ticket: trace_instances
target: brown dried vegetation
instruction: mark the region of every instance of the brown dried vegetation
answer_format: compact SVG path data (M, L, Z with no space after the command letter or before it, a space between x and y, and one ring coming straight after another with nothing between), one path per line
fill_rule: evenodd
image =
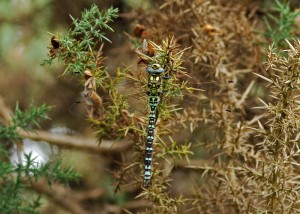
M159 10L150 11L136 17L138 25L134 29L134 35L137 40L146 38L155 41L160 41L169 35L173 35L177 43L184 47L189 47L183 56L188 78L180 76L181 80L186 79L190 82L210 82L216 87L206 89L201 94L201 102L209 105L210 111L203 108L199 111L186 109L175 114L174 121L168 121L169 125L175 123L179 128L181 123L188 122L188 126L181 126L186 128L194 122L201 126L193 132L196 143L191 150L198 155L191 156L190 162L183 163L177 160L172 168L173 173L170 190L177 194L183 193L187 200L182 204L178 203L176 208L193 213L258 213L262 212L283 213L299 213L299 207L297 191L299 183L297 174L299 170L297 161L299 136L299 116L297 99L299 78L298 74L299 56L298 42L289 46L289 54L286 59L280 54L270 51L266 70L265 72L260 61L264 53L261 46L256 45L263 41L262 36L254 32L256 25L261 25L258 9L259 5L255 2L253 7L245 8L243 3L234 5L212 1L180 1L170 0L163 3ZM268 109L268 113L249 108L256 106L257 102L255 97L249 97L250 92L254 90L256 78L252 72L259 73L262 80L268 79L271 84L270 94L279 104L268 104L264 103L263 109ZM152 198L155 207L161 212L169 205ZM160 195L155 187L142 195ZM180 184L180 176L185 176L185 184ZM182 167L191 172L185 173L181 172ZM267 124L264 128L261 124L260 120ZM272 67L278 74L269 71ZM271 80L263 75L272 75ZM178 186L184 188L183 192L179 190ZM269 100L268 96L262 99Z
M266 42L266 38L254 31L259 27L263 32L260 6L261 2L244 0L232 2L212 0L165 0L160 7L137 13L122 14L132 25L132 33L126 33L129 40L140 48L133 47L128 54L137 53L132 61L133 66L117 70L113 75L109 74L103 66L104 58L102 41L96 44L97 49L81 49L81 55L74 51L70 54L62 38L53 37L49 55L51 59L58 58L67 65L66 74L73 74L74 64L78 62L83 70L76 73L83 85L83 96L87 107L88 117L101 147L103 139L115 140L117 145L126 144L125 149L96 150L100 153L112 153L109 170L115 180L115 193L124 193L130 198L125 205L116 204L115 213L127 212L132 213L299 213L299 153L300 125L299 98L300 40L287 41L288 51L279 51L270 46L266 62L263 66L262 59L265 54L261 44ZM163 83L163 98L158 107L159 111L153 149L152 178L150 187L146 189L141 187L144 164L144 149L146 140L147 118L148 112L146 93L147 75L144 65L152 62L159 63L166 71L167 78ZM268 82L268 93L264 88L261 96L258 100L256 92ZM98 206L105 207L104 203Z

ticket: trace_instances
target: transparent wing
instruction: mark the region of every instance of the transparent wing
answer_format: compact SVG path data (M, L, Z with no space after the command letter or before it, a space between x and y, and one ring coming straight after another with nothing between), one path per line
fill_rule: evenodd
M211 102L212 99L216 99L218 94L222 98L222 91L225 91L232 87L236 87L236 83L233 81L229 81L225 83L221 83L220 81L200 82L192 82L176 80L178 81L169 83L167 79L165 83L163 80L162 84L161 103L169 105L175 105L179 108L196 108L203 113L203 111L210 112L215 110ZM147 95L147 81L145 75L144 77L139 79L133 78L124 78L118 85L118 90L124 97L128 102L131 107L131 110L137 110L147 114L147 104L148 100ZM229 106L224 105L224 109L229 112L231 111Z
M197 110L201 113L210 113L216 111L215 100L222 104L222 100L226 100L226 96L229 96L225 92L232 88L237 87L237 83L233 81L222 82L220 81L214 81L202 82L193 78L179 79L172 78L168 79L163 79L162 83L160 108L167 108L171 106L175 109L180 109L193 108ZM148 105L148 97L147 93L148 89L147 85L148 77L145 71L141 70L122 77L118 79L117 83L114 83L113 87L117 92L121 94L123 99L128 103L129 112L139 112L143 115L147 115L149 110ZM111 105L111 100L109 96L100 90L96 91L98 92L103 101L103 109ZM84 107L84 100L81 98L71 106L69 110L72 114L75 114L74 107ZM231 107L225 104L221 107L228 112L232 111Z

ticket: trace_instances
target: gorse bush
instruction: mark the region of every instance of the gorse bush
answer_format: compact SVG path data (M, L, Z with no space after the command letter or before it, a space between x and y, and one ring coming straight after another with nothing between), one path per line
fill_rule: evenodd
M299 141L299 87L300 45L299 40L295 40L292 45L288 40L289 49L278 53L271 46L268 53L268 60L266 63L266 70L272 70L273 76L269 78L260 76L269 83L270 93L272 100L268 103L261 100L262 105L260 108L264 109L266 113L264 115L267 120L265 126L259 122L259 128L254 130L263 140L257 144L258 148L258 154L254 166L246 164L244 169L245 177L247 180L247 188L252 193L249 198L249 209L277 213L298 213L300 208L298 191L299 187L299 162L298 164L299 149L298 145Z
M31 105L29 110L26 112L21 111L17 104L14 114L11 118L2 118L6 120L6 124L0 126L0 134L1 144L0 148L1 154L0 167L1 177L0 184L1 188L0 193L0 209L1 213L39 213L37 209L41 206L40 197L28 197L28 191L36 189L40 183L48 182L48 185L55 182L61 182L66 185L69 181L75 180L79 178L79 175L70 168L63 169L59 160L54 160L51 162L42 163L38 162L34 156L30 153L27 154L22 152L22 139L20 135L22 131L31 131L35 126L39 126L37 121L47 118L46 114L50 108L44 104L38 107ZM17 145L18 157L18 163L13 163L9 161L10 151L14 144Z
M126 33L131 48L125 48L124 55L132 57L131 61L113 71L104 65L111 63L121 65L106 48L108 42L114 41L106 34L116 34L110 25L118 18L118 9L110 8L102 11L95 5L83 11L80 18L71 17L73 27L65 34L52 35L48 56L41 65L52 65L55 60L64 65L63 78L76 80L81 88L82 103L86 106L86 116L98 143L90 144L88 139L60 138L48 138L41 133L44 140L64 148L72 148L100 154L107 160L96 164L105 165L107 174L111 180L103 189L96 187L94 191L77 193L73 190L62 189L59 183L67 184L74 180L83 185L84 179L80 180L79 175L69 168L62 168L60 160L52 160L41 165L37 164L32 154L25 154L25 164L12 165L9 161L9 151L16 143L19 152L24 136L39 139L34 133L33 127L38 125L38 119L46 119L47 106L31 107L28 112L23 112L17 107L13 116L0 127L0 139L4 142L0 150L4 155L0 166L2 194L0 199L2 212L38 212L37 208L41 206L40 197L30 200L24 196L28 189L47 196L60 206L74 213L90 213L100 209L104 212L122 213L299 213L298 179L299 133L299 89L300 43L297 39L283 41L295 33L294 22L299 12L291 9L288 3L275 1L275 10L265 14L267 18L262 18L257 5L244 7L248 0L237 3L221 1L168 0L163 2L158 10L149 9L141 13L119 14L123 20L130 22L134 25L132 34ZM53 192L64 195L66 199L61 201L48 189L43 186L43 182L53 186ZM274 43L265 54L260 44L270 40ZM256 25L261 27L265 34L256 33ZM261 59L267 55L267 61L262 64ZM285 46L289 47L284 52L279 49ZM91 177L97 177L96 170Z
M105 70L98 72L102 65L97 62L93 63L94 60L103 59L102 54L102 45L98 46L95 42L92 46L87 46L81 50L81 55L89 55L94 57L84 58L84 65L80 67L86 71L74 70L73 73L64 72L65 75L78 75L80 83L83 79L83 95L88 111L93 111L89 114L89 119L97 135L100 145L103 138L108 139L125 138L129 140L134 140L136 144L136 154L134 158L124 163L125 166L117 177L116 189L129 182L134 185L140 186L141 178L139 174L132 174L138 169L144 168L144 144L146 137L147 124L144 115L132 114L128 112L129 104L126 99L127 97L122 94L119 89L126 80L132 80L127 83L135 91L140 91L145 93L144 87L147 83L146 72L140 73L138 79L132 70L130 73L128 68L123 70L117 69L116 75L110 76ZM189 120L196 113L186 109L184 116L178 122L179 112L183 112L181 108L171 103L171 98L177 95L172 92L183 93L184 91L191 92L196 90L184 83L177 81L176 76L185 75L181 67L183 51L179 51L172 38L167 38L162 42L162 46L159 46L154 43L149 43L155 53L155 56L149 56L141 50L139 53L140 58L150 64L156 63L161 64L172 79L167 80L163 83L165 88L163 99L159 108L159 113L162 119L158 124L156 136L159 141L154 143L155 152L153 177L152 181L153 187L151 194L147 194L145 198L149 198L155 201L161 201L160 205L169 204L165 207L157 207L158 211L177 210L177 203L184 204L180 196L178 199L170 198L165 190L167 189L169 175L164 175L163 170L159 168L159 163L162 159L169 160L181 158L188 158L188 155L192 153L189 149L191 145L188 141L181 145L177 145L172 138L173 130L177 130L181 126L185 126L193 123L193 127L197 126L197 119ZM78 33L74 34L70 33L68 36L58 37L53 37L50 52L51 61L56 58L60 61L62 57L67 56L72 58L72 49L80 49L80 47L85 38L77 37ZM97 23L106 23L104 22L99 22L97 17L90 15L95 13L100 14L95 5L89 10L85 10L80 21L73 19L75 28L88 17L94 17L95 20L88 20ZM114 17L117 10L112 9L102 13L111 15L105 15L109 21L111 19L107 17ZM103 90L102 97L107 97L106 102L103 102L101 97L96 93L97 85ZM81 30L87 35L94 32L87 32L85 28ZM72 48L68 48L67 44L73 44ZM63 59L63 62L69 62L69 59ZM147 99L144 95L146 107ZM95 50L92 48L100 48L100 50ZM80 60L74 60L75 64ZM86 66L93 64L98 66ZM140 96L137 93L133 96ZM140 194L141 198L145 193ZM57 48L54 46L57 42ZM69 63L66 68L69 69ZM163 180L159 179L163 176Z

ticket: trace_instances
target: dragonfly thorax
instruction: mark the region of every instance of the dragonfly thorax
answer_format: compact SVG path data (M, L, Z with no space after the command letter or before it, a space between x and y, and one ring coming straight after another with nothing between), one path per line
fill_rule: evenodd
M160 75L158 74L151 74L150 76L149 74L148 81L148 90L149 88L148 95L151 96L159 96L161 92L160 87L161 89L161 80L162 80Z

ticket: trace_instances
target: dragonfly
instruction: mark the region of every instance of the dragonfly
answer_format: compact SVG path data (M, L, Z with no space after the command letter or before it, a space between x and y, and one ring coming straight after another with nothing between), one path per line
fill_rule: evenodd
M164 70L159 64L155 63L156 64L148 65L146 69L148 74L148 91L147 93L148 97L148 101L150 110L148 118L147 136L145 161L144 182L144 187L148 187L150 182L151 176L151 170L152 156L154 136L155 126L157 118L158 113L157 112L157 108L160 101L160 96L162 92L162 75L164 71Z
M188 83L187 81L179 80L175 80L166 75L165 70L159 63L149 63L143 71L139 72L134 72L137 76L124 77L123 81L119 82L117 86L119 88L119 92L123 92L125 100L132 100L131 106L136 106L138 100L142 102L140 106L143 106L143 110L148 104L148 114L147 116L148 122L146 130L144 166L143 184L144 188L148 188L151 182L152 170L152 165L153 145L155 138L155 130L159 113L158 112L159 108L162 108L163 102L168 102L167 107L173 105L183 109L190 108L206 109L207 114L210 111L209 98L204 96L206 92L218 90L218 85L222 83L219 81L214 81L199 83ZM85 90L84 92L89 92L89 87L93 88L95 83L91 80L92 74L85 72L86 79ZM83 96L87 100L86 103L87 107L97 107L95 103L102 103L103 98L103 105L106 105L106 98L104 97L98 102L87 102L94 97L90 96ZM235 83L232 81L225 83L229 86ZM192 88L191 92L184 90L188 88ZM99 109L99 116L103 115ZM128 93L129 89L134 93ZM88 93L83 93L83 95L88 95ZM230 112L230 108L225 111ZM91 111L95 116L95 111ZM147 113L144 112L141 114L146 115ZM144 99L146 95L148 99Z
M126 78L118 85L119 91L124 93L124 98L127 100L132 100L129 106L134 106L135 109L131 109L130 111L135 110L139 110L140 106L144 111L147 104L149 108L148 119L148 123L146 133L144 169L143 187L147 188L151 182L152 166L153 143L155 139L155 133L156 123L159 115L158 110L162 111L163 102L167 102L167 108L171 105L176 106L177 109L182 108L182 109L191 108L197 108L203 112L204 108L207 114L211 110L208 97L205 97L204 91L208 93L211 90L218 90L219 81L202 83L201 84L197 83L191 84L185 81L175 80L166 75L165 70L160 64L156 63L146 65L146 72L144 71L140 72L134 72L136 75ZM226 84L230 87L234 82L229 80ZM229 109L224 109L224 111L228 112L232 111ZM189 87L192 91L186 91ZM143 116L148 113L142 112ZM136 103L141 102L140 105ZM205 89L201 89L202 86Z

